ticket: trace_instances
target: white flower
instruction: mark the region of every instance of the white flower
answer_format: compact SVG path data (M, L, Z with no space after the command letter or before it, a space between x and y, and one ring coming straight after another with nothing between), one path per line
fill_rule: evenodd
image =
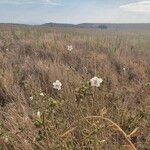
M100 85L103 81L103 79L101 78L99 78L95 76L96 77L94 77L91 79L90 80L91 86L100 87Z
M73 46L72 45L68 45L67 48L68 51L72 51L73 50Z
M6 136L4 140L7 144L9 141L8 136L7 138Z
M8 47L6 50L7 51L9 51Z
M44 96L44 93L40 93L40 96Z
M33 96L32 97L31 95L30 100L33 100Z
M40 119L41 114L40 110L39 112L38 110L37 115Z
M59 90L61 90L62 83L58 80L57 79L54 83L53 81L53 88Z
M126 70L125 66L122 70L125 72Z

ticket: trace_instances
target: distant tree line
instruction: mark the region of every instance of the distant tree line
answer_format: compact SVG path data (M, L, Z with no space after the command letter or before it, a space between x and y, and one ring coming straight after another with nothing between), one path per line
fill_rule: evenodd
M98 28L103 29L107 29L108 28L107 25L101 24L103 25L99 25Z

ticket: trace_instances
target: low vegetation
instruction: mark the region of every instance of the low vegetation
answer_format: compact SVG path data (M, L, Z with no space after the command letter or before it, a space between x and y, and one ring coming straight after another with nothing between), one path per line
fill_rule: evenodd
M15 26L1 25L0 28L0 149L5 150L61 150L59 149L73 150L148 150L150 146L150 135L149 131L150 127L150 67L150 31L146 30L127 30L105 29L107 30L95 29L61 28Z

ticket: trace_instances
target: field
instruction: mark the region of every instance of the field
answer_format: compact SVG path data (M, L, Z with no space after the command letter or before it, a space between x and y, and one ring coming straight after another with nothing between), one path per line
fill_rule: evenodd
M0 25L0 150L81 150L149 150L150 146L150 65L150 30L127 29L123 30L109 29L104 30L98 29L65 28L43 27ZM99 87L92 87L90 80L95 76L103 80ZM52 84L57 80L61 81L62 86L60 90L54 89ZM66 47L70 45L74 48L69 51Z

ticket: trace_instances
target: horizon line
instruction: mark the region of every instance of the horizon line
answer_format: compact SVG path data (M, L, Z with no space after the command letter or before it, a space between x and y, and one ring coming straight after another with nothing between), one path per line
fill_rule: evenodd
M48 22L40 24L36 23L35 24L31 23L32 24L28 23L24 23L10 22L0 22L0 24L10 24L25 25L32 25L30 26L38 25L53 24L62 24L73 25L88 24L150 24L150 22L115 22L109 23L111 22L107 23L109 22L101 22L103 23L98 22L94 23L96 22L87 22L75 23L71 23L65 22L67 23L63 22Z

